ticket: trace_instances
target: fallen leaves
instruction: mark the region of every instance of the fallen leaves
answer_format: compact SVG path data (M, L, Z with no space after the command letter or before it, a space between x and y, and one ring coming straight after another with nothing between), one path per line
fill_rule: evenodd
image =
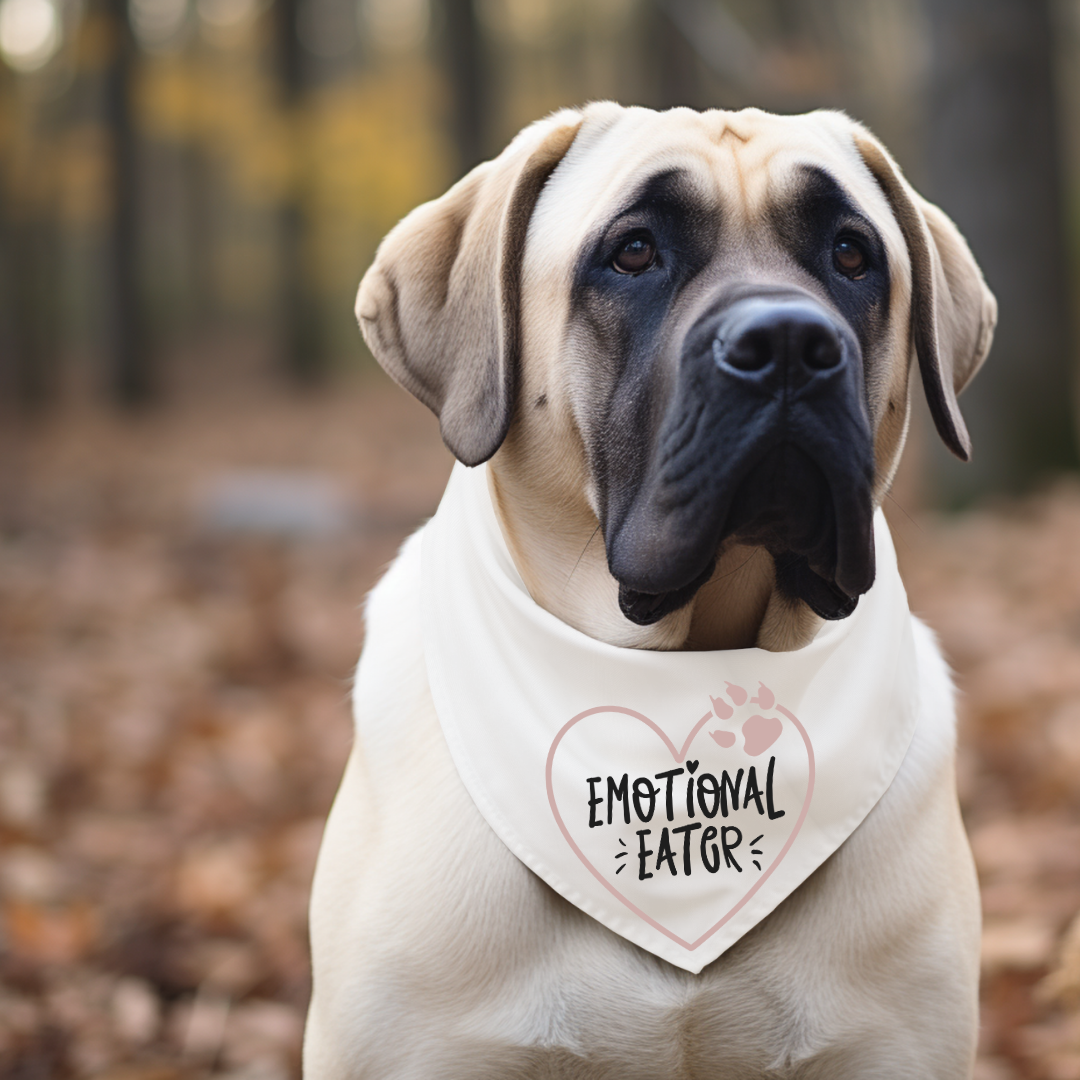
M1025 500L915 526L898 515L892 521L912 605L937 631L958 676L960 726L958 772L961 800L980 877L984 910L981 1054L977 1079L1080 1080L1080 1003L1071 990L1080 975L1073 929L1080 906L1080 566L1080 485L1064 480L1057 487Z
M148 427L85 414L0 436L5 461L18 463L0 482L0 1074L107 1080L191 1080L211 1075L243 1080L287 1080L298 1075L303 1016L309 992L306 901L323 824L352 740L347 688L362 636L360 604L404 534L434 508L450 462L425 414L397 394L378 387L373 394L296 405L273 396L173 414ZM258 479L258 513L275 528L239 528L221 476ZM305 529L295 506L270 505L281 492L264 478L291 463L289 500L311 491L305 513L318 516L318 529ZM339 435L315 440L321 455L311 460L311 433L327 422ZM194 495L216 490L215 520Z
M1080 1006L1080 915L1077 915L1061 940L1059 961L1055 969L1043 982L1039 988L1040 997L1046 1001L1058 1001L1068 1006Z
M97 912L87 900L55 905L15 899L6 903L3 909L3 925L6 944L13 958L35 965L63 965L72 964L86 957L98 943L100 930Z

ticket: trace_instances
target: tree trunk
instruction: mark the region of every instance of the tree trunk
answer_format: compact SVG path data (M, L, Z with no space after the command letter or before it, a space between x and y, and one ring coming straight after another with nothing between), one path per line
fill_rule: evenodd
M999 300L1000 320L990 359L960 402L974 442L973 463L964 467L938 459L942 495L953 502L999 488L1022 489L1047 472L1077 463L1072 420L1072 361L1059 138L1054 90L1050 0L927 0L933 57L928 105L927 194L957 221Z
M278 78L282 107L285 111L292 142L291 151L295 167L294 180L279 210L278 228L280 259L279 329L284 369L293 380L303 386L321 382L327 371L325 350L320 331L317 300L310 285L310 268L308 264L308 216L304 198L306 155L300 126L306 93L305 61L297 31L299 0L275 0L274 9Z
M109 346L111 353L109 380L112 393L121 404L131 405L142 403L152 395L155 385L140 287L139 260L139 199L137 139L134 123L132 93L136 46L128 20L126 0L103 0L113 31L113 52L105 78L104 109L111 140L113 202L109 245L110 309Z
M457 152L457 175L461 176L487 157L490 115L488 100L490 85L482 35L473 0L443 0L443 28L442 59L451 95L450 118L452 135Z
M60 313L56 260L57 235L53 223L40 214L30 214L9 227L10 242L10 265L6 268L9 285L8 295L12 310L11 315L15 391L21 404L30 409L40 408L55 397L58 387L58 321Z

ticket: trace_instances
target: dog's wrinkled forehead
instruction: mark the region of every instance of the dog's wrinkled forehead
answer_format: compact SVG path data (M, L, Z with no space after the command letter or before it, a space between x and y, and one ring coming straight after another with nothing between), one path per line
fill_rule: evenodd
M860 213L872 221L883 237L894 282L908 277L907 249L889 204L854 145L849 125L840 114L822 112L799 116L774 116L752 108L738 112L675 109L660 114L642 108L625 108L592 106L573 147L547 183L530 221L525 253L525 282L542 291L547 304L572 281L571 267L586 244L647 190L652 178L674 178L687 210L708 215L718 224L718 252L769 237L776 221L804 190L809 176L828 177Z

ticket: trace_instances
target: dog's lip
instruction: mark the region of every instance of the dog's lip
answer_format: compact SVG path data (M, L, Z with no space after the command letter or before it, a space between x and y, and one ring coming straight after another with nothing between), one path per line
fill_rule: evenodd
M788 594L802 600L821 618L832 621L847 618L855 609L862 591L849 593L836 582L817 572L811 565L807 556L790 551L773 552L778 587ZM636 625L649 626L685 606L711 577L715 564L714 559L702 574L680 589L657 593L645 592L620 583L618 594L619 607L625 617Z
M849 593L836 581L820 573L812 566L808 557L790 550L772 552L776 569L777 585L784 592L803 601L821 618L832 621L846 618L855 610L860 596L866 589ZM683 588L659 593L644 592L620 582L618 596L619 607L625 617L636 625L649 626L685 606L710 578L715 566L715 559L705 571Z
M768 521L775 505L740 506L741 498L761 467L767 468L767 459L761 459L729 488L730 496L713 529L706 530L715 540L698 544L700 555L681 561L677 550L686 537L651 531L640 544L625 545L617 533L613 547L617 558L608 565L619 584L619 606L626 618L639 625L650 625L687 604L710 578L720 552L732 541L765 548L777 564L777 585L787 596L804 601L820 617L832 620L844 618L854 610L859 597L870 589L875 577L873 517L868 488L852 481L858 478L819 466L814 458L795 449L818 479L818 498L827 500L820 514L796 523L793 532ZM739 521L740 509L748 516ZM681 562L681 573L674 569Z
M786 594L802 600L821 618L832 621L847 618L856 608L860 594L848 594L837 584L815 571L806 557L792 551L774 556L777 586Z
M805 601L824 618L844 617L833 612L851 613L856 599L870 588L874 579L873 515L868 476L860 486L848 465L840 468L792 444L781 444L760 460L737 485L721 535L766 548L777 565L779 586Z
M715 557L707 566L704 571L682 588L655 593L638 590L620 582L618 596L620 609L626 618L637 625L645 626L654 624L663 618L685 606L710 578L715 566Z

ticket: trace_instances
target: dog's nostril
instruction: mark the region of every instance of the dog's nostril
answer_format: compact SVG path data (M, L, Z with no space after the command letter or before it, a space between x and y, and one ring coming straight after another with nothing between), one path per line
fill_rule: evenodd
M769 365L775 357L775 343L770 331L763 329L753 329L743 333L725 349L723 342L718 337L714 342L714 351L716 358L741 371L759 371Z
M826 370L839 364L842 358L842 351L836 335L822 328L812 328L806 337L802 351L802 359L806 366L818 370Z

